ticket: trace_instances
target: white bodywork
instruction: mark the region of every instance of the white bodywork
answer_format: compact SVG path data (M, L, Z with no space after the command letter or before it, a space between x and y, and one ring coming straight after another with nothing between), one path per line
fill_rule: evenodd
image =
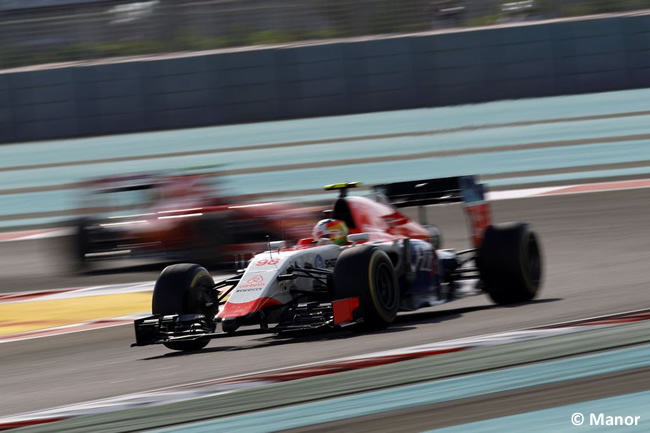
M313 278L300 277L278 281L278 276L288 274L290 267L305 269L312 267L322 269L334 270L338 256L347 248L355 248L355 245L338 246L328 242L314 246L269 251L256 255L249 263L241 279L216 317L227 320L245 316L267 307L283 305L292 302L297 291L312 291L317 283ZM413 292L402 300L402 309L409 310L419 308L424 305L432 305L440 302L439 296L431 296L434 292L434 275L437 271L437 257L432 247L428 242L411 240L411 270L417 277L418 285ZM369 241L364 245L374 245L385 251L393 259L396 269L400 269L402 264L404 241L400 239Z

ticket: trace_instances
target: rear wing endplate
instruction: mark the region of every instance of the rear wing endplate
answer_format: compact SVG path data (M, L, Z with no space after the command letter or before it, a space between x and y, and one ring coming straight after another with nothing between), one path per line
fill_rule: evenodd
M460 176L453 177L401 182L373 186L373 192L385 195L394 207L398 208L422 206L455 203L462 203L470 228L474 247L478 248L481 244L484 230L491 224L491 214L489 202L485 201L486 188L484 184L478 183L475 176ZM427 224L423 221L421 217L421 224Z

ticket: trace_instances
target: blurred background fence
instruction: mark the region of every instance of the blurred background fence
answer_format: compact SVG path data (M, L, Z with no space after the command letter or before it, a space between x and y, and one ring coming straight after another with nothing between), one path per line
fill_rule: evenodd
M448 28L481 26L512 22L618 12L628 12L650 8L650 0L531 0L507 2L496 0L205 0L145 0L141 1L107 0L0 0L0 69L49 63L70 62L93 59L246 46L383 34L399 34Z

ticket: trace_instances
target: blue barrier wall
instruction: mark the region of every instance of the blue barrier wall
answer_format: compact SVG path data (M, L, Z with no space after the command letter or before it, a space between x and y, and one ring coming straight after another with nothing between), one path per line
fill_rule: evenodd
M0 74L0 143L282 119L460 104L505 99L615 90L650 86L650 14L452 32L291 47L246 50L223 53Z

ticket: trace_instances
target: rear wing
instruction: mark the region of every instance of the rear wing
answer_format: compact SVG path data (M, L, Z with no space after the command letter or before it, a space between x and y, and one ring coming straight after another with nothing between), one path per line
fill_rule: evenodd
M470 203L480 202L484 201L485 192L485 188L484 184L477 183L474 176L461 176L459 177L452 177L401 182L377 185L373 187L373 192L380 193L386 196L394 206L399 208L461 202Z
M464 211L468 221L474 247L478 248L481 244L484 230L491 224L491 214L489 202L485 201L486 185L477 182L475 176L460 176L454 177L419 180L377 185L373 187L373 192L385 195L394 207L400 208L416 206L420 208L420 224L427 225L424 206L454 203L462 203Z

